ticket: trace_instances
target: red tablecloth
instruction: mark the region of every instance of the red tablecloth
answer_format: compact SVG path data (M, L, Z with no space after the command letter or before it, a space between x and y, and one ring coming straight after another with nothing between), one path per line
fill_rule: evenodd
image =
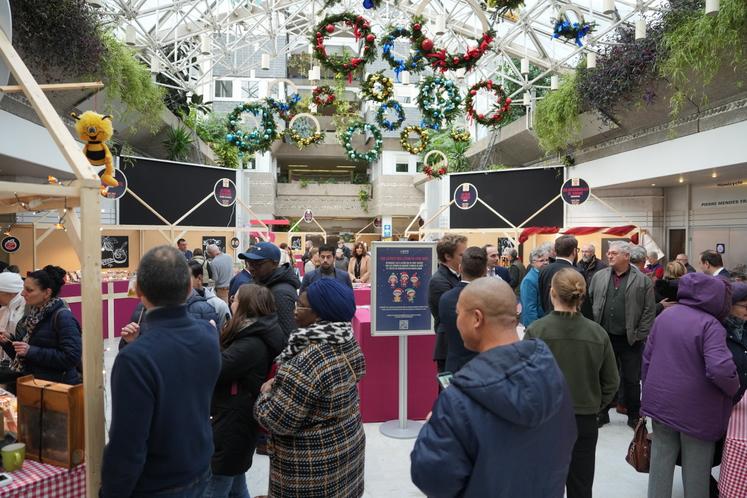
M359 307L352 323L355 336L360 345L366 360L366 374L359 384L362 417L364 422L381 422L398 419L398 394L399 378L398 374L399 346L399 337L372 337L370 329L370 309L365 307ZM430 412L438 394L435 363L431 360L435 341L435 335L408 336L408 419L421 420Z
M84 498L86 493L85 464L80 465L70 470L36 462L26 459L21 470L10 473L13 479L11 483L0 488L0 497L17 498Z

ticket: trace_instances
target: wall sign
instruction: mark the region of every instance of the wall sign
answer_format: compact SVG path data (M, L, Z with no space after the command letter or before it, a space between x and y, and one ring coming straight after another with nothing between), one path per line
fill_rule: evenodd
M233 249L237 249L239 247L240 243L239 239L235 237L234 236L231 240L231 246Z
M718 254L725 254L726 252L726 245L723 243L717 243L716 246L716 250Z
M372 245L372 260L371 329L372 335L387 335L391 336L429 334L433 333L433 322L428 303L428 288L431 277L437 268L436 244L428 242L382 242L374 241Z
M214 190L214 196L217 203L224 207L230 207L235 204L237 196L236 184L230 179L226 178L222 178L215 183Z
M573 178L566 180L561 189L561 197L566 204L571 205L580 205L587 201L591 193L590 188L587 182L580 178Z
M115 168L114 172L114 176L119 184L117 187L106 186L102 181L102 187L106 187L101 192L102 196L108 199L119 199L125 195L127 188L127 178L121 170ZM102 169L98 174L100 178L104 173L105 169Z
M466 210L470 209L475 206L478 200L478 192L476 187L470 183L463 183L455 189L453 199L455 204L459 209Z
M8 236L3 238L1 243L3 251L9 254L15 253L20 249L21 245L20 240L13 236Z
M392 225L390 224L385 224L383 227L383 231L382 235L384 238L388 238L392 237Z
M202 244L203 252L206 254L207 246L212 244L217 245L221 252L226 252L226 236L202 236Z
M127 268L129 265L129 251L128 246L129 236L101 236L101 264L102 268Z
M306 223L311 223L314 219L312 210L307 208L304 212L303 217L303 221Z

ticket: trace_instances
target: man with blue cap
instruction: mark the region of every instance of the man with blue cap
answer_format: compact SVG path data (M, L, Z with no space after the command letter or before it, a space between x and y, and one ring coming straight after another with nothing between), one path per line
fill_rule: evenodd
M297 290L301 285L290 264L279 265L281 256L280 249L270 242L260 242L239 255L239 259L245 260L255 284L264 285L271 290L275 299L279 324L287 338L295 328L294 314L297 297Z

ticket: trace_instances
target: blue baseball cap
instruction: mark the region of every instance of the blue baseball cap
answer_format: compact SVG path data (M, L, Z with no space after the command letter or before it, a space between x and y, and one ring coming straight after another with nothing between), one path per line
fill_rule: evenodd
M258 261L259 260L271 260L279 263L281 257L280 248L269 242L262 242L250 247L247 251L238 255L239 259L245 259Z

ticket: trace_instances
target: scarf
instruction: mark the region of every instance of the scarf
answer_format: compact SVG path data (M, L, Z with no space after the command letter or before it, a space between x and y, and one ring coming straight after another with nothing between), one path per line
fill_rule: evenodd
M729 315L724 321L724 325L726 329L729 336L735 337L740 344L743 342L744 333L747 322L733 315Z
M17 324L15 336L15 340L28 343L35 332L38 324L48 316L52 311L57 309L60 305L65 306L61 299L56 297L51 299L41 306L30 307L27 313ZM12 370L21 373L24 369L24 357L16 355L10 366Z
M305 328L300 328L293 332L289 339L288 345L278 356L275 360L276 363L281 364L291 359L299 353L311 345L324 343L337 345L346 343L354 339L351 322L337 322L319 321Z

